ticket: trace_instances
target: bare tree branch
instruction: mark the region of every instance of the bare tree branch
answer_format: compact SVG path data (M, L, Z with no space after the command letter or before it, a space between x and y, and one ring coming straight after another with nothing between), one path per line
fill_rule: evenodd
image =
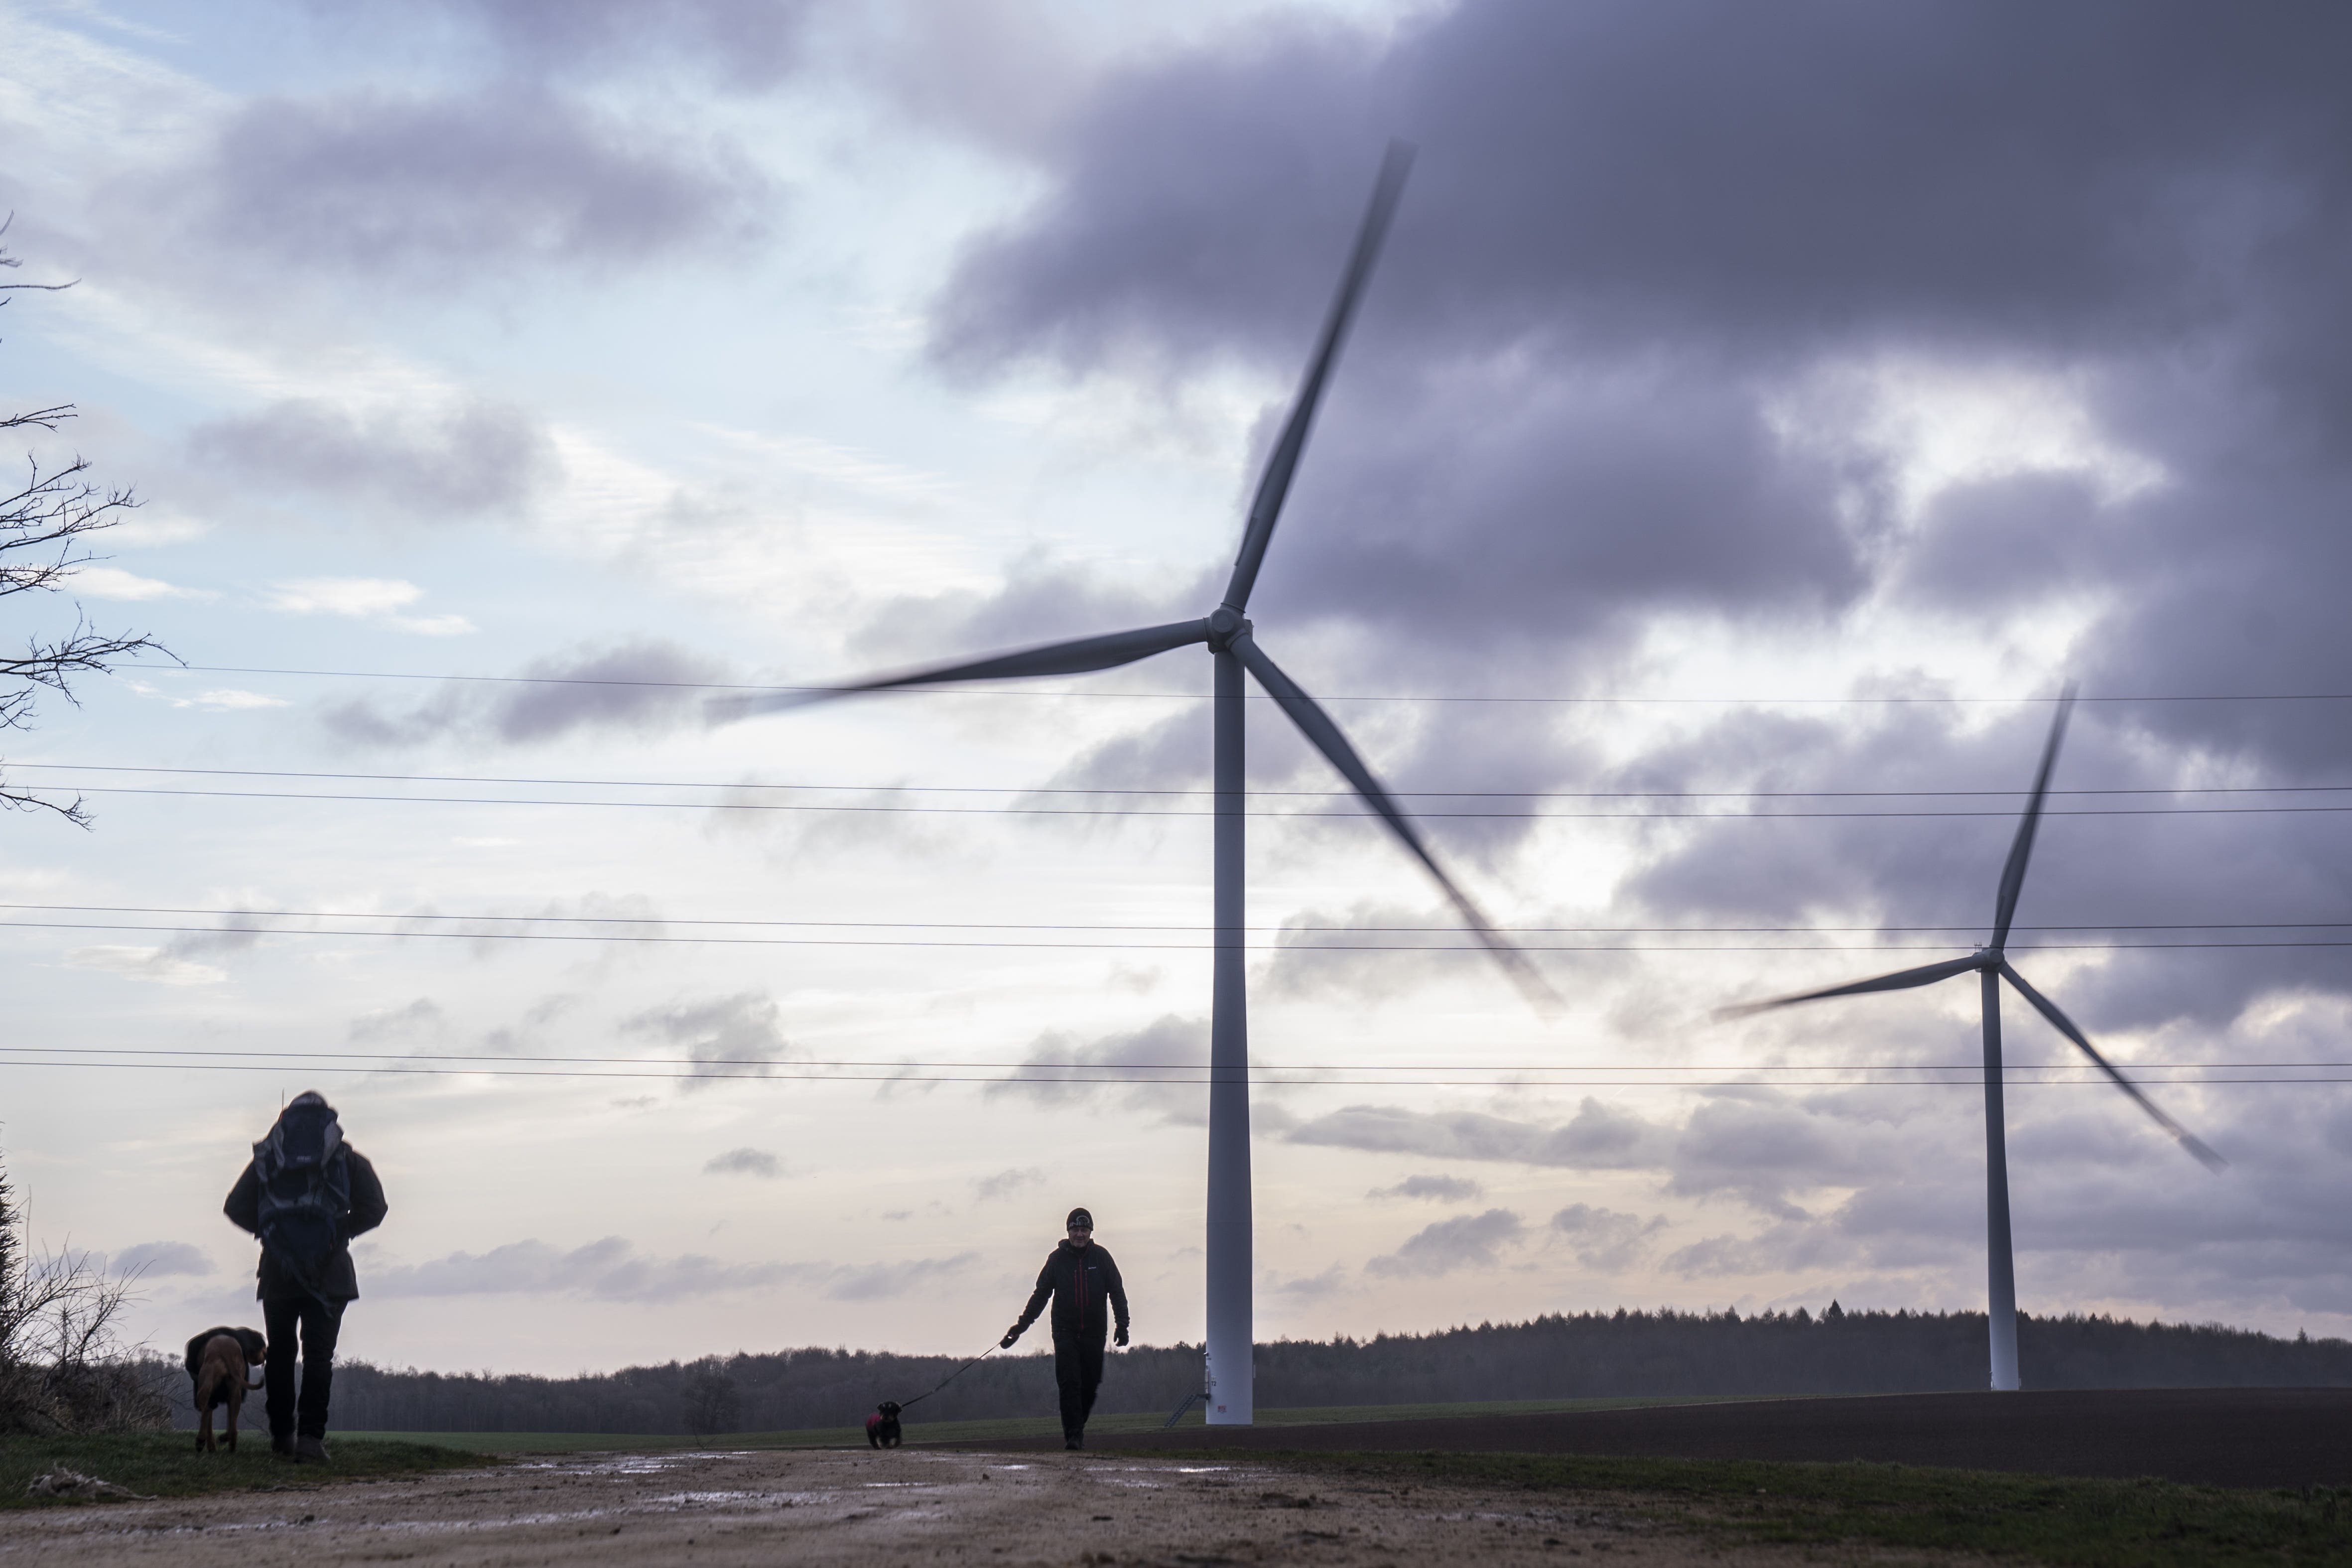
M79 279L73 279L62 284L12 283L0 284L0 292L14 291L59 291L73 287ZM5 248L0 248L0 268L14 268L21 266L21 259L8 254ZM13 224L15 214L13 210L4 218L0 218L0 237L4 237Z
M94 482L89 462L79 455L60 466L46 467L39 453L27 453L20 488L0 496L0 599L21 594L62 592L77 570L98 559L79 544L83 536L113 526L140 503L132 490ZM73 678L108 673L115 662L140 653L171 655L145 633L100 633L77 610L72 631L54 641L29 635L21 656L0 656L0 730L29 730L36 716L36 694L45 689L74 702ZM36 792L9 786L0 778L0 809L47 811L85 828L91 824L79 796L68 804ZM54 433L78 412L68 402L0 416L0 431L22 429ZM63 284L0 283L0 294L16 289L53 291L73 286ZM16 268L21 261L0 247L0 268ZM13 221L13 213L0 222L0 237Z

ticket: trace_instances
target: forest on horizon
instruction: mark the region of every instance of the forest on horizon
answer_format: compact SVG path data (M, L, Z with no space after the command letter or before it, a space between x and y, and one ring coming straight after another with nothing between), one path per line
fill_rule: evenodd
M1551 1315L1527 1321L1353 1340L1269 1342L1255 1351L1258 1408L1672 1394L1847 1394L1982 1389L1987 1380L1987 1320L1981 1312L1844 1311L1833 1303L1824 1314L1644 1311ZM811 1348L700 1359L567 1377L392 1369L352 1361L335 1368L334 1424L342 1430L669 1434L856 1427L884 1398L908 1403L958 1368L958 1358ZM2019 1314L2019 1351L2024 1387L2352 1386L2352 1341L2280 1337L2220 1325L2144 1324L2101 1316L2032 1317ZM1051 1415L1056 1406L1050 1351L983 1360L909 1414L909 1420L943 1421ZM1169 1412L1202 1384L1202 1350L1181 1343L1110 1352L1097 1413ZM177 1426L194 1426L185 1374L171 1365Z

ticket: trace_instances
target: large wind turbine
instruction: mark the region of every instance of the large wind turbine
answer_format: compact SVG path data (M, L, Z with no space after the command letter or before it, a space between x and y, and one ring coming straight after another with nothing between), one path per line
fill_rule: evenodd
M2049 784L2074 700L2071 687L2061 697L2028 803L1999 883L1992 934L1987 945L1969 956L1845 984L1725 1009L1726 1014L1743 1015L1826 998L1924 986L1975 970L1980 977L1985 1112L1990 1387L2011 1392L2019 1387L2015 1321L2015 1294L2006 1160L1999 982L2005 979L2040 1013L2184 1148L2210 1169L2218 1170L2226 1163L2152 1101L2095 1047L2081 1029L2052 1001L2033 987L2006 958L2005 948Z
M1392 143L1298 393L1265 468L1223 601L1204 618L1069 641L845 684L813 695L822 697L951 682L1070 675L1112 668L1183 647L1205 644L1213 658L1213 969L1206 1254L1208 1422L1244 1426L1253 1420L1253 1229L1244 934L1244 669L1247 670L1433 878L1469 928L1532 996L1550 995L1527 958L1507 942L1436 861L1423 838L1326 712L1256 644L1245 610L1318 406L1391 222L1412 159L1410 147ZM715 708L721 718L798 706L813 694L721 700Z

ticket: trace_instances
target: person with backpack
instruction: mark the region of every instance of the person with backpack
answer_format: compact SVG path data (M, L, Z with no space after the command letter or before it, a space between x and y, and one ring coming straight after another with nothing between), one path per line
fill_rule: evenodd
M1089 1211L1082 1207L1071 1210L1066 1221L1066 1237L1049 1256L1023 1313L1000 1342L1008 1350L1040 1314L1051 1298L1055 1373L1066 1449L1082 1449L1085 1425L1094 1406L1105 1363L1105 1331L1113 1312L1116 1316L1115 1343L1124 1348L1129 1342L1129 1309L1119 1272L1108 1250L1092 1242L1093 1222Z
M331 1458L324 1445L335 1351L344 1308L360 1294L348 1242L382 1224L388 1208L380 1181L367 1158L344 1142L335 1110L318 1092L306 1090L285 1107L268 1136L258 1142L224 1205L228 1219L261 1240L257 1295L263 1308L268 1345L265 1367L266 1411L275 1454L301 1462L324 1463ZM298 1405L295 1364L298 1327L302 1361Z

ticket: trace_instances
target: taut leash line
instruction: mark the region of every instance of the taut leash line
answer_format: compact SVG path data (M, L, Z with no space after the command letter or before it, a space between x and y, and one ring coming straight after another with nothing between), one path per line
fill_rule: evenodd
M931 1389L911 1400L901 1402L900 1406L902 1412L913 1405L932 1396L963 1373L984 1360L1000 1346L992 1344L980 1355L951 1372Z

